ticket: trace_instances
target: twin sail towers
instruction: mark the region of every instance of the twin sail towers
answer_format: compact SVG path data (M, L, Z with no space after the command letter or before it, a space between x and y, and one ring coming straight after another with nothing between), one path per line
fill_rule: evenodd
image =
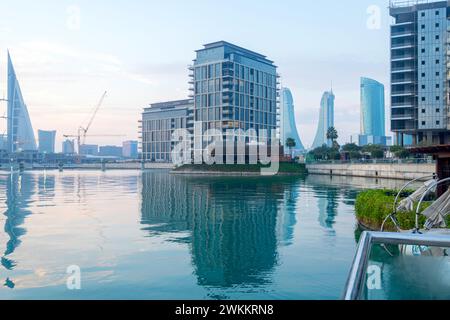
M27 107L24 101L9 51L8 53L8 87L7 110L7 140L6 138L7 150L9 153L13 153L23 151L35 151L37 148L35 137Z

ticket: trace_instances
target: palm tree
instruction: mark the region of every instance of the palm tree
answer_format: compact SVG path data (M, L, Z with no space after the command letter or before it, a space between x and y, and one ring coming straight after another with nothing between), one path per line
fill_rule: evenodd
M337 130L336 131L335 127L330 127L327 132L327 139L331 140L332 142L333 148L335 145L335 141L339 138Z
M296 143L294 139L292 138L287 138L286 142L286 146L289 148L291 156L292 158L292 150L296 145Z

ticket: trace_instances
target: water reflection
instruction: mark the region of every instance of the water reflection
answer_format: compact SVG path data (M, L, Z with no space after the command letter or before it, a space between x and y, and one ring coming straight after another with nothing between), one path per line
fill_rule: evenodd
M6 211L3 213L6 218L4 225L4 230L8 237L9 238L6 244L6 247L1 259L1 264L5 269L10 271L14 269L17 264L14 260L10 258L21 244L20 238L26 234L26 230L23 226L26 217L32 213L28 209L28 203L30 199L30 195L34 192L35 185L33 181L25 176L17 174L12 174L0 180L0 184L3 184L2 189L6 190ZM12 279L7 278L4 285L10 288L14 288L14 283Z
M28 297L73 298L65 286L67 264L78 264L83 270L83 288L79 298L160 298L234 298L238 299L295 298L339 298L354 254L356 243L353 236L355 225L353 206L358 189L381 184L371 179L353 179L323 176L262 178L193 178L171 175L166 171L126 171L122 172L68 171L62 173L54 172L27 172L22 175L0 175L0 207L3 214L4 233L0 233L0 247L2 254L0 297Z
M205 286L229 288L238 285L264 285L271 281L270 275L278 263L278 245L288 245L292 243L296 221L295 208L298 197L298 179L198 179L156 174L144 173L142 195L142 223L150 235L171 236L170 241L189 242L193 264L199 285Z

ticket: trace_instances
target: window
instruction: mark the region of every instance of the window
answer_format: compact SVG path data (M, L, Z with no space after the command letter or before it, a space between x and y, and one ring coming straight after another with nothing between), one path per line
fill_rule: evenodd
M421 49L421 52L424 53L425 53L425 49Z
M426 124L426 122L424 121L422 121L422 126L425 126Z
M424 73L422 73L421 76L424 77L427 75Z
M439 89L440 87L440 85L438 84L436 84L436 89Z
M425 99L427 98L423 97L420 99L424 102L427 100Z
M422 85L422 89L425 89L427 87L424 85Z
M436 72L436 76L440 76L440 72Z
M440 113L440 109L438 107L436 110L436 113Z
M421 39L423 41L425 41L425 36L422 36Z
M437 16L441 13L438 11L436 11L435 14Z
M440 25L438 24L440 23L437 23L435 25L437 29Z
M425 25L423 23L421 26L421 29L425 29Z
M438 52L440 51L440 48L438 47L437 46L435 51Z
M436 64L439 64L440 62L440 60L438 58L436 61Z
M426 110L424 109L422 109L422 113L425 114L426 112Z
M436 101L439 101L440 100L440 96L436 96Z
M439 34L438 36L437 34L435 37L436 40L439 40L440 38Z
M436 125L440 125L440 121L436 121Z
M423 65L425 65L425 61L423 59L421 63Z
M425 17L425 12L421 12L421 16L424 17Z

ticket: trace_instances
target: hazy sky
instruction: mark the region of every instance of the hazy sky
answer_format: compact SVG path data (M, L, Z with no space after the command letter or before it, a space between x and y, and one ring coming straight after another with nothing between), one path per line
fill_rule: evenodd
M348 141L351 134L359 132L359 82L361 76L371 77L384 83L389 95L389 30L388 1L374 0L257 1L171 0L162 1L142 0L90 0L74 1L52 0L0 0L0 95L6 94L6 48L10 50L25 100L28 106L34 129L54 129L58 131L57 150L61 149L62 134L74 134L80 124L85 125L93 108L104 91L108 90L109 94L92 127L91 134L119 134L125 137L89 138L86 143L120 144L122 140L137 139L139 114L148 103L187 98L188 92L188 66L195 57L194 51L201 48L203 44L220 40L225 40L266 55L278 65L283 85L291 89L294 96L298 129L304 144L309 147L313 141L317 125L319 105L322 93L330 88L332 80L336 97L335 120L342 142ZM379 29L377 19L373 20L373 6L377 6L381 11ZM1 103L1 115L6 114L6 105ZM5 131L5 122L0 125L1 134Z

